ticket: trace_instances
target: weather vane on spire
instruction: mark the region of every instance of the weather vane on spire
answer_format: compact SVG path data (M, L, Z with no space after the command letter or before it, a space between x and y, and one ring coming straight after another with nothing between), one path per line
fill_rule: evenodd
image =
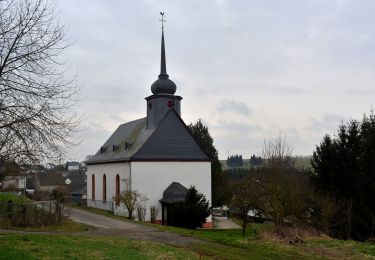
M161 18L159 21L161 21L162 25L162 31L164 28L164 22L166 22L166 20L164 18L164 12L160 12Z

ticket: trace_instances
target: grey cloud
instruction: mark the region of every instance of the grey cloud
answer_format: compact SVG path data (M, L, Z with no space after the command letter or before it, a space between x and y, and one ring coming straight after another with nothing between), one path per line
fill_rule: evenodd
M309 131L325 134L330 134L334 132L342 121L346 121L348 119L344 117L339 115L327 113L320 118L319 119L315 118L311 118L310 123L304 130Z
M344 92L347 94L352 95L363 96L370 95L375 96L375 87L373 88L367 88L351 89Z
M306 90L301 87L294 86L290 85L286 85L270 84L265 84L255 87L260 91L272 92L274 93L286 95L300 95L308 93Z
M264 130L263 128L257 125L253 124L240 122L230 121L219 121L217 124L213 125L213 128L223 131L226 133L241 133L247 135L253 134L256 133L258 134L263 132Z
M85 124L81 126L78 135L76 135L76 141L78 140L80 142L78 146L71 148L69 154L69 160L79 160L83 159L86 155L95 154L101 146L109 136L110 132L102 127L101 125L93 123L89 124L90 125Z
M360 115L369 110L375 80L372 76L375 64L374 35L375 17L373 13L375 1L368 0L360 1L330 0L298 1L294 0L276 1L197 1L173 1L167 0L162 3L167 15L166 35L167 68L171 79L176 82L178 89L176 94L183 96L183 118L209 118L207 122L221 153L249 148L253 153L261 150L263 134L268 135L280 125L290 125L302 131L304 135L290 129L291 134L298 137L298 150L309 152L312 142L309 136L319 136L327 132L332 133L343 118L335 114ZM136 119L138 115L144 116L146 108L144 98L150 94L150 86L158 74L160 58L160 27L158 23L160 3L151 0L135 1L119 1L65 0L59 2L61 20L69 29L68 34L74 43L67 51L66 60L78 69L78 74L85 87L83 96L87 97L83 102L88 115L87 125L95 121L97 125L82 134L82 144L78 148L83 156L96 150L98 145L111 134L106 130L119 123L116 114L131 120ZM309 124L290 120L294 115L311 119ZM304 108L296 112L294 98ZM267 117L259 116L259 112L263 107L267 112ZM252 121L240 121L250 115ZM339 93L341 100L331 93ZM349 102L354 103L352 107L346 106Z
M122 117L117 114L114 114L110 116L110 118L121 123L123 123L127 121Z
M247 137L245 140L243 137L234 135L224 135L219 138L215 139L215 145L219 151L219 157L225 159L228 155L235 154L242 154L245 158L249 158L253 154L261 154L262 150L263 139L257 138Z
M253 111L252 110L247 104L243 102L239 102L234 100L224 99L219 103L218 110L221 112L226 113L230 113L246 115L252 114Z

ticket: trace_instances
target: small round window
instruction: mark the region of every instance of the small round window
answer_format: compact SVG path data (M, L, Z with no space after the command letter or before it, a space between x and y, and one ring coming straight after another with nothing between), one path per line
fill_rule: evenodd
M174 101L172 100L168 100L167 105L170 109L171 108L174 106Z

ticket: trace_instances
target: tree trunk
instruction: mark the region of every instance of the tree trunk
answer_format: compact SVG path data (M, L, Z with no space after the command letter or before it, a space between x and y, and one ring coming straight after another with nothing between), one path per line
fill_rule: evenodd
M246 223L243 223L242 226L242 234L245 238L246 232Z
M245 238L246 233L247 219L247 214L243 214L245 215L242 215L242 234Z

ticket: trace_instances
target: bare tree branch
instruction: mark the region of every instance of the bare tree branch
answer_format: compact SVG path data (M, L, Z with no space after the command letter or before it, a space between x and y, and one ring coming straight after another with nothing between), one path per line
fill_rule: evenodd
M74 144L71 138L79 122L76 114L72 112L79 99L78 94L79 88L75 83L75 79L66 80L65 75L67 68L61 61L62 54L70 44L66 40L66 30L58 21L55 15L55 6L46 0L0 0L0 158L8 160L23 161L34 161L47 158L52 159L66 153L66 149Z

